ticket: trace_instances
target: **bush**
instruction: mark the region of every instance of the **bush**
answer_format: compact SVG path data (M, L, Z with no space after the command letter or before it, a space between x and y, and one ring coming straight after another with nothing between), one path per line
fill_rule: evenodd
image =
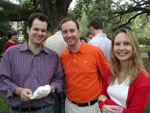
M3 47L6 41L8 41L8 38L2 37L0 37L0 54L2 54Z
M150 45L150 38L138 38L139 44L142 45Z

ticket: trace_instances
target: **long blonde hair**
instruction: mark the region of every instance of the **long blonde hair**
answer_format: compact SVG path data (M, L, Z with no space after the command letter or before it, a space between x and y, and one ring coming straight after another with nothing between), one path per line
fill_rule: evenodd
M130 63L128 67L128 72L126 73L129 77L130 81L129 80L129 85L135 80L137 76L141 69L144 69L145 70L142 59L140 53L141 55L140 51L139 44L135 35L130 29L126 28L122 28L118 29L114 35L112 42L112 45L110 53L110 67L111 75L109 79L109 83L110 85L114 84L115 79L118 78L119 74L120 74L121 68L120 62L114 54L113 50L114 48L114 42L116 35L120 33L121 32L125 33L126 35L126 37L129 43L132 47L133 51L132 55L130 59Z

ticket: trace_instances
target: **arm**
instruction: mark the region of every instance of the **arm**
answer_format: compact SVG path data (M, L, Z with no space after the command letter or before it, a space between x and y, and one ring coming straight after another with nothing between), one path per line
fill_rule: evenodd
M29 89L19 87L16 83L13 82L11 75L11 71L14 71L12 70L11 69L11 59L9 58L9 54L7 51L6 53L2 58L0 65L0 91L5 98L9 98L11 96L15 95L15 94L20 96L22 98L20 99L24 101L28 101L30 100L29 96L32 95L32 91Z
M9 55L7 51L6 54L5 53L1 60L0 67L0 91L2 95L6 98L10 98L9 97L14 95L14 93L13 93L18 86L16 86L18 85L14 83L11 77L11 70L12 72L11 67L11 58L10 60Z
M51 85L52 90L55 90L56 88L57 93L61 92L62 90L63 79L64 75L62 67L58 56L57 55L57 60L55 68L55 75L53 77L50 85Z
M107 100L111 100L109 99L104 95L100 95L99 97L99 101L103 102L100 104L103 104L101 110L103 113L117 113L115 112L120 113L122 113L123 109L122 107L117 105L116 103L112 101L112 104L108 104L107 106L106 101Z
M99 98L99 106L101 110L103 106L106 105L115 105L120 106L117 104L109 98L109 96L107 92L108 84L108 80L110 75L110 71L108 69L106 73L105 72L103 83L102 92Z
M123 108L123 112L121 113L142 113L142 111L143 111L149 95L150 93L150 77L148 80L145 76L144 74L141 79L135 80L137 82L135 82L130 86L129 91L127 102L127 108ZM101 108L105 105L115 105L120 106L118 105L110 99L106 99L103 103L103 101L101 102L100 100L99 105L102 110L104 108ZM105 91L104 88L102 93L105 93L103 94L108 93L103 91ZM106 86L106 85L104 82L104 86ZM105 82L105 80L103 81Z
M105 102L108 98L109 100L109 97L107 93L108 83L108 79L110 75L110 70L108 70L105 74L104 76L103 83L102 91L101 96L100 94L98 101L99 99L99 106L101 110L102 108L106 103Z
M117 113L115 112L119 113L122 113L123 108L121 107L109 98L109 95L107 93L108 83L108 79L110 75L110 71L107 71L104 77L103 85L102 92L102 93L99 97L99 106L102 112L105 113Z
M140 72L136 79L133 82L130 86L127 100L127 106L126 110L124 107L123 113L142 113L143 111L149 96L150 92L150 74L149 76L148 72L146 76L144 71Z
M146 103L148 99L148 97L150 93L150 86L146 86L148 87L143 87L136 90L132 99L126 109L124 107L123 113L142 113L146 104Z
M109 65L101 49L99 48L98 47L97 58L98 66L100 73L101 76L104 77L104 75L108 69L109 67Z

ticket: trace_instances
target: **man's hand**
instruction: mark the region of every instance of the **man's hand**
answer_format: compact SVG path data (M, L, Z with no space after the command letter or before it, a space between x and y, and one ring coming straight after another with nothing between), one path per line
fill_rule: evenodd
M46 85L38 87L36 91L34 92L33 96L29 97L32 99L38 99L48 96L51 92L51 86L49 85Z
M15 88L17 89L13 92L16 94L20 96L22 101L23 101L27 102L31 100L30 98L32 95L32 91L30 89L18 87L19 88Z

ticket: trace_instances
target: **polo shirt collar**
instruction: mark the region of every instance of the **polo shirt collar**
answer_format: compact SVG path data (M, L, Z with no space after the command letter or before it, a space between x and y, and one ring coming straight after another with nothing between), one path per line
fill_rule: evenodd
M80 47L77 51L77 52L74 53L83 53L85 52L84 46L87 44L83 41L81 41L81 45ZM70 54L72 54L74 52L70 51L69 46L67 49L67 53Z

